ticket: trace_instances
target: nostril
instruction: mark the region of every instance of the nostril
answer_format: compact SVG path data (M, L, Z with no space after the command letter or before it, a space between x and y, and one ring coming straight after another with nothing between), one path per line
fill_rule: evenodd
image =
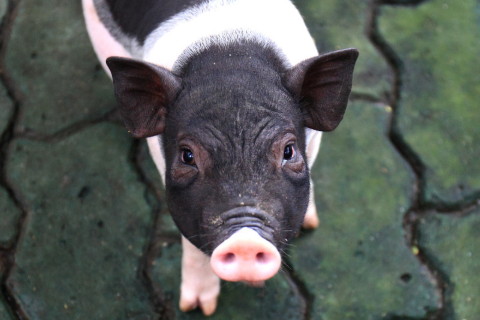
M224 254L221 260L223 261L223 263L229 264L234 262L236 258L235 254L230 252L225 254Z
M260 263L266 263L268 259L266 254L264 252L260 252L256 254L256 261Z

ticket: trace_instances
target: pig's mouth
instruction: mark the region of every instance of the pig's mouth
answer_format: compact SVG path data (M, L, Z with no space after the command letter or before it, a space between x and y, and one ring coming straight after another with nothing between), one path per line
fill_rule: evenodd
M257 232L261 237L275 245L278 244L274 236L276 234L275 230L280 230L280 224L277 219L263 210L252 206L239 206L224 212L220 215L223 225L222 227L223 231L219 238L223 241L242 228L249 228Z

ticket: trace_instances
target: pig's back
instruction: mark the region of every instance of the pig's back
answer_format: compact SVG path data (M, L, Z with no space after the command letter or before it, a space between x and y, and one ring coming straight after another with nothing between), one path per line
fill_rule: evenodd
M252 41L273 49L283 59L292 66L318 54L313 40L308 31L300 14L290 0L83 0L85 8L90 1L94 7L94 15L98 16L98 20L90 19L94 22L101 21L101 27L106 29L110 38L132 57L144 60L173 70L181 55L184 62L189 56L213 45L226 45L248 41ZM94 27L90 34L96 37ZM113 52L107 52L111 55L123 55ZM87 22L89 11L86 10Z

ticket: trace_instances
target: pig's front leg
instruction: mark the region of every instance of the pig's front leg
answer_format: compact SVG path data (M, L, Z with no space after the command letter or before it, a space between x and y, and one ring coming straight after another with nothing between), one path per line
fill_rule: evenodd
M310 169L312 168L319 151L321 141L322 133L320 132L309 129L306 129L307 145L306 151L307 155L307 159L308 165ZM303 224L303 228L308 229L312 229L317 228L319 224L319 220L316 207L314 193L314 185L312 180L310 180L310 194L308 207L305 215Z
M183 311L189 311L194 309L200 307L205 315L210 315L214 313L217 305L217 298L220 292L220 280L213 272L210 265L210 258L198 249L185 238L182 235L182 245L183 249L182 264L182 281L181 286L180 309Z
M303 224L303 228L308 229L314 229L318 227L320 221L319 220L315 202L314 193L314 189L313 181L310 180L310 194L308 207L305 215Z

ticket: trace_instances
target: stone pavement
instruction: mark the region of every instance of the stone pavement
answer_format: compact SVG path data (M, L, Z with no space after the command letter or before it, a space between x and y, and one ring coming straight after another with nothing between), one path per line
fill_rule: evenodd
M326 134L313 175L321 221L320 229L302 234L291 246L282 272L262 288L251 288L241 284L224 283L215 319L390 319L440 319L479 320L480 316L480 150L480 1L476 0L296 0L322 51L355 46L361 51L350 104L345 120L335 132ZM48 0L0 0L0 319L201 319L201 312L182 313L177 309L180 260L179 236L165 208L163 191L143 141L133 140L118 123L110 83L93 54L84 29L80 1Z

